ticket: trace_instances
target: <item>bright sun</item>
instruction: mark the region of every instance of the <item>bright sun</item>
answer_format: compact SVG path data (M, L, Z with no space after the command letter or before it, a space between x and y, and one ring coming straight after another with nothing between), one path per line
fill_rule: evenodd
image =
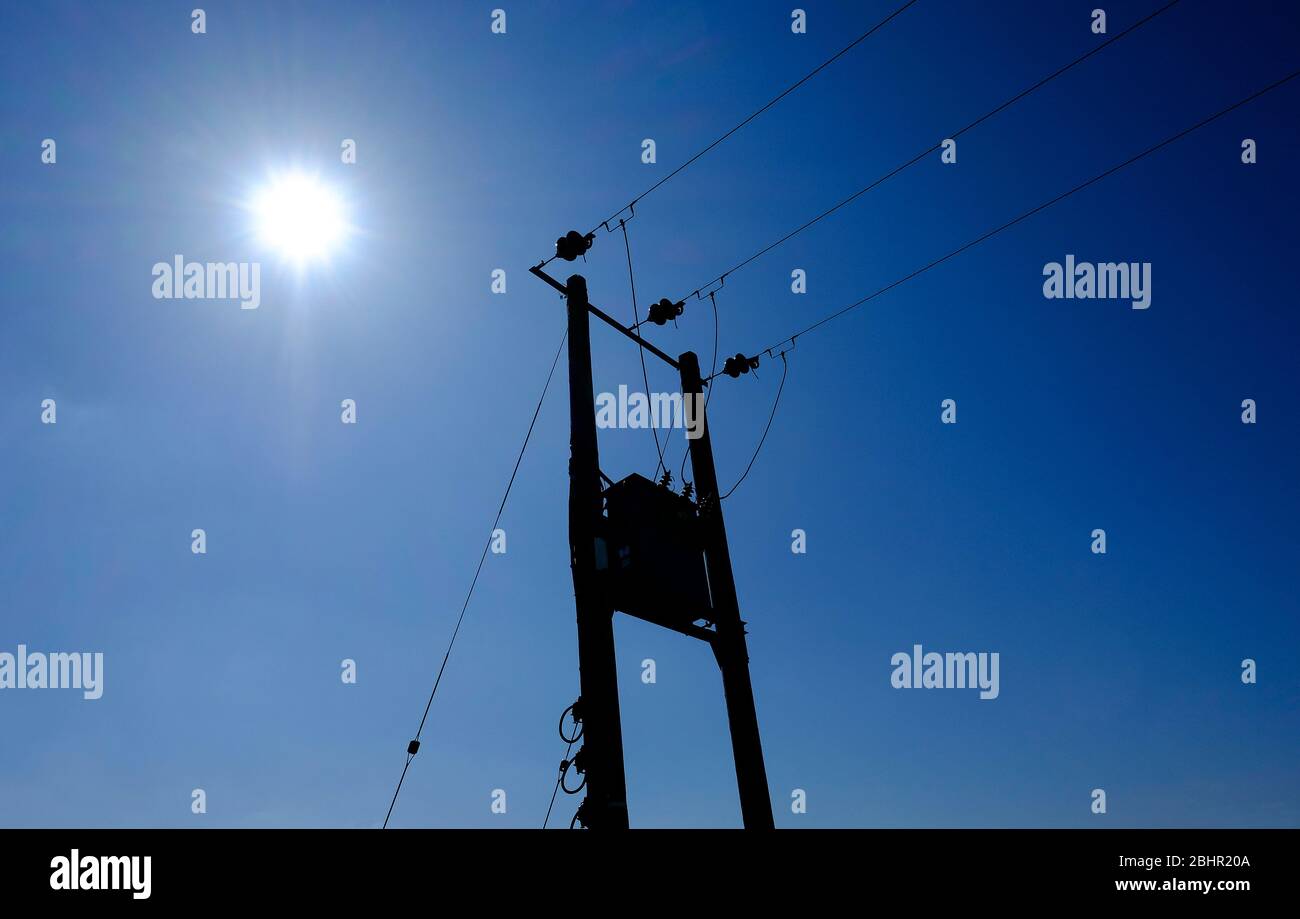
M277 249L286 257L299 263L320 259L329 254L345 234L346 224L339 199L330 189L311 176L301 173L292 173L274 179L254 198L252 207L257 219L259 235L264 243Z

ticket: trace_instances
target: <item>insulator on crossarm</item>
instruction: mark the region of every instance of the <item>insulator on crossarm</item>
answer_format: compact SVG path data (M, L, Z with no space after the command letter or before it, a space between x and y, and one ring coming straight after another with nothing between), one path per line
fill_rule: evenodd
M584 235L575 230L571 230L562 237L558 238L556 242L556 256L566 261L573 261L582 256L590 249L594 241L594 234L591 233Z
M737 378L741 375L757 369L759 365L759 357L747 357L741 353L737 353L734 357L727 358L724 363L723 373L733 378Z
M650 306L648 317L648 321L661 326L683 314L684 310L684 301L675 303L666 298L664 298Z

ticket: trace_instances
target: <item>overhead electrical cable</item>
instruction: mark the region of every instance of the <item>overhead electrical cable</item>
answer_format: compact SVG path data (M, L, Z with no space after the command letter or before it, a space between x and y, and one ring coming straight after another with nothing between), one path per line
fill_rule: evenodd
M743 482L748 475L760 453L769 431L776 413L788 372L788 363L785 357L785 352L781 352L780 356L783 362L783 370L782 375L767 424L752 457L740 478L726 493L720 496L719 500L726 500Z
M695 296L698 300L702 292L717 284L836 212L933 153L941 149L944 144L941 140L845 198L770 244L764 247L680 299ZM1181 0L1172 0L1166 4L1035 83L945 138L954 140L1047 84L1112 44L1178 4Z
M1300 76L1300 70L1299 69L1184 129L1041 204L1021 214L923 266L831 314L755 353L769 355L781 345L802 337L893 289L1027 219L1202 128Z
M618 225L622 232L625 244L632 303L634 314L634 329L640 325L639 311L637 303L636 289L630 248L630 244L625 221L621 218ZM666 472L667 468L664 464L664 451L660 444L656 427L651 423L650 428L653 436L658 459L655 475L657 477L661 469ZM650 399L650 390L644 348L638 347L638 352L640 359L646 398Z
M660 179L605 220L593 227L588 236L603 227L609 229L610 222L645 198L782 100L831 64L850 51L918 1L908 0L880 21L865 31L847 45L732 128ZM539 264L543 267L558 256L553 255Z
M492 535L498 526L535 426L567 338L567 329L554 357L544 385L491 527L472 580L443 659L438 671L415 736L408 746L406 760L383 824L386 828L410 765L419 748L420 737L458 635L492 541Z

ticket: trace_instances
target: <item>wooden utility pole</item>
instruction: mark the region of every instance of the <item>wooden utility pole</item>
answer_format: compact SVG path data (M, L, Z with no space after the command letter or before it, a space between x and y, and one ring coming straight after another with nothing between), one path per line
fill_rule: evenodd
M575 592L584 744L582 754L587 786L587 798L583 812L583 826L599 829L628 829L628 817L613 625L613 610L595 582L602 501L590 347L589 306L585 278L571 275L566 286L571 436L569 515L569 533L572 574Z
M686 352L678 358L683 398L696 399L698 436L688 440L705 547L705 557L711 592L716 631L711 644L722 675L743 819L746 829L773 829L774 822L749 671L745 624L741 617L723 518L709 430L705 416L703 390L698 359L694 352Z

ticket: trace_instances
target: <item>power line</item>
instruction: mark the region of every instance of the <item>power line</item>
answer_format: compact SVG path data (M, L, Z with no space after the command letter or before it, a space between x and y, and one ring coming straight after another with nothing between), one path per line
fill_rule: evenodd
M1131 157L1063 193L995 228L903 277L898 279L855 302L821 319L809 326L756 353L767 353L787 342L794 343L796 339L809 333L952 258L1007 229L1138 161L1291 81L1300 75L1299 69L1284 77Z
M774 242L766 246L713 279L697 287L689 296L699 297L700 292L720 282L791 239L941 148L942 141L924 150L899 166L860 189ZM1029 95L1102 50L1176 5L1181 0L1172 1L1128 27L1009 99L949 136L948 139L955 139Z
M840 58L918 1L909 0L864 32L846 46L718 138L655 183L590 231L594 232L602 227L609 228L609 223L621 214L634 206L665 183L687 168L805 83L821 71ZM558 256L553 255L541 263L541 268Z
M436 678L414 739L409 743L405 763L383 824L386 828L410 764L419 748L419 740L433 700L444 673L486 558L493 537L491 533L486 542ZM567 328L556 353L509 479L492 525L490 532L496 531L546 396L567 337Z
M572 750L573 742L569 742L564 758L563 758L544 820L542 829L546 829L557 795L562 783L567 765L569 762L569 754Z
M622 231L625 244L632 303L634 312L634 322L633 329L637 328L640 324L630 246L625 220L620 219L619 226ZM667 472L663 459L663 450L660 445L656 429L653 424L649 426L653 435L658 459L655 475L658 476L660 468ZM638 347L645 389L646 399L650 399L650 390L646 366L644 349Z
M783 362L783 371L781 379L767 424L753 455L743 474L727 493L720 497L719 501L726 500L744 481L759 455L772 424L781 396L788 372L788 363L785 357L785 352L781 351L780 356Z

